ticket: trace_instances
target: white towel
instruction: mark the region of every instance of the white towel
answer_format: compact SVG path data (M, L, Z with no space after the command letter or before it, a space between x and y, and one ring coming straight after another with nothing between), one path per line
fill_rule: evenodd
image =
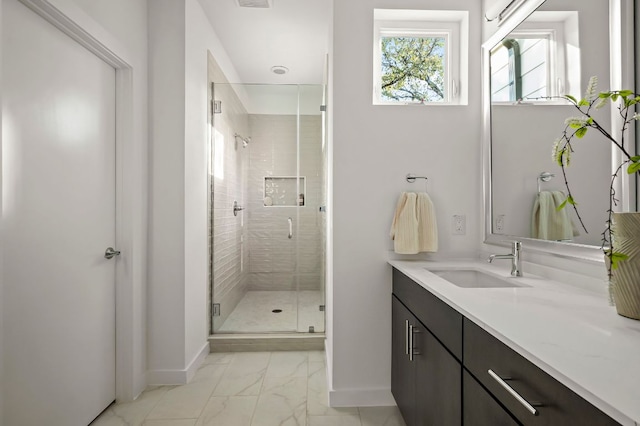
M533 208L532 215L532 238L556 241L563 240L570 240L579 234L570 217L569 212L570 206L566 206L560 210L556 209L562 204L566 198L565 194L560 191L542 191L536 197Z
M403 192L398 201L391 229L390 235L394 242L394 249L396 253L405 254L416 254L420 252L437 252L438 242L437 225L436 221L435 210L429 196L425 193L418 194Z

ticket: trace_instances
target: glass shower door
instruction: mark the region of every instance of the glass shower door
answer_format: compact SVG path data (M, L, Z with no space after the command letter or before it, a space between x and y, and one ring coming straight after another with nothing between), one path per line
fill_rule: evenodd
M213 115L211 172L212 204L211 212L212 234L212 333L267 333L324 331L323 298L321 279L321 244L322 154L321 86L217 84L214 89L214 99L221 102L221 112Z

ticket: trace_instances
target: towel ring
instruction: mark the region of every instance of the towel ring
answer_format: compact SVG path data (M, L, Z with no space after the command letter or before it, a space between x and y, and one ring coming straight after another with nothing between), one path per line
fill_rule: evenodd
M416 179L423 179L428 180L428 178L424 176L414 176L414 175L410 173L406 175L406 181L410 183L414 183Z
M539 176L537 178L537 191L539 195L541 191L541 183L544 182L549 182L555 175L554 173L548 172L544 171L546 172L541 172Z

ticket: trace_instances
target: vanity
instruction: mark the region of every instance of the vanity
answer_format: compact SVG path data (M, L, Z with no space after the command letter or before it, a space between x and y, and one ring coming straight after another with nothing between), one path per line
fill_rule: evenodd
M600 233L609 208L607 199L595 198L595 194L607 194L615 153L607 143L568 171L585 213L581 220L572 210L561 236L538 232L545 223L531 211L542 192L555 193L564 191L561 168L548 156L566 118L576 114L571 106L557 98L568 93L579 99L590 76L599 76L600 90L633 88L634 75L640 82L640 73L634 69L631 38L638 39L639 30L633 26L633 16L640 16L640 6L628 0L533 0L524 2L503 2L515 7L482 46L483 96L483 132L482 136L484 243L497 250L515 240L522 242L529 260L540 261L536 268L551 260L556 269L564 260L574 263L561 282L527 273L517 277L519 252L512 252L513 269L479 260L447 262L443 261L393 260L392 331L392 392L407 426L454 425L492 426L507 425L640 425L640 322L619 316L608 301L606 283L577 273L601 263L604 272ZM637 211L639 183L625 175L617 180L615 189L622 211ZM620 129L617 109L604 107L599 118L609 129ZM581 143L599 144L598 134L589 134ZM639 152L638 133L631 135ZM589 232L577 225L583 221Z
M578 287L533 276L511 277L508 270L479 262L389 261L393 268L392 323L392 392L408 426L419 425L630 425L640 424L640 361L640 323L618 316L602 295Z

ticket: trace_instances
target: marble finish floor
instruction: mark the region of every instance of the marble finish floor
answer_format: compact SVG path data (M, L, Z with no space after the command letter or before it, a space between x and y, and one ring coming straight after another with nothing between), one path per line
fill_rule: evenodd
M396 407L375 407L331 408L327 405L326 370L323 351L304 351L300 352L243 352L210 354L197 372L192 382L186 385L152 387L145 391L136 401L113 405L94 421L91 426L332 426L406 426Z
M236 307L217 330L216 333L248 333L281 332L309 332L309 327L313 326L315 332L324 332L324 311L319 311L319 306L324 304L322 292L306 290L302 291L249 291L245 294ZM274 314L273 310L282 310Z

